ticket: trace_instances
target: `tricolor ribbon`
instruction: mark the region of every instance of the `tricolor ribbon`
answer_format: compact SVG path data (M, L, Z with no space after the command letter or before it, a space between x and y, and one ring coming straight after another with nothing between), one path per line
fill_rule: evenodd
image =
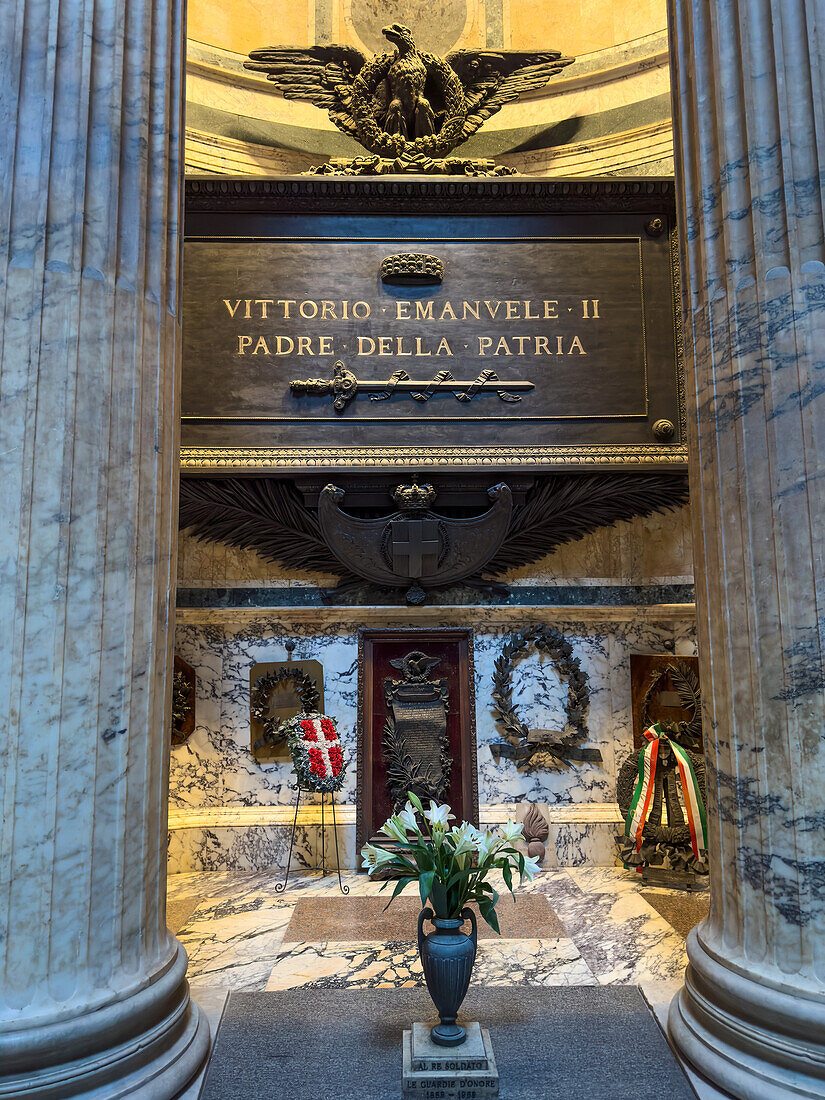
M641 850L644 828L647 823L654 795L660 744L661 740L667 741L673 753L677 764L694 855L699 859L700 850L707 850L707 824L704 804L694 769L687 752L664 734L657 723L643 732L648 743L639 752L638 778L625 823L625 835L635 840L637 853Z

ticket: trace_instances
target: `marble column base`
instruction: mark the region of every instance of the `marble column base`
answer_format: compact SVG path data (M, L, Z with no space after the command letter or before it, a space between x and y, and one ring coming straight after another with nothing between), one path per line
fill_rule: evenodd
M94 1096L96 1100L116 1100L123 1097L139 1097L148 1100L172 1100L199 1071L209 1050L209 1025L203 1013L190 998L186 975L187 957L179 944L171 962L151 984L132 995L97 1010L36 1027L8 1031L0 1037L0 1097L24 1096L29 1100L65 1100L70 1097Z
M825 1098L825 1001L796 991L786 991L731 969L710 952L694 928L686 941L690 962L683 987L671 1003L667 1027L678 1054L707 1080L739 1100L800 1100L804 1098Z

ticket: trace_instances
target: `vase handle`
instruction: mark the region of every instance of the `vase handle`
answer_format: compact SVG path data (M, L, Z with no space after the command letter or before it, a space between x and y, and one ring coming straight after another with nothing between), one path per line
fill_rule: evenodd
M419 952L421 952L424 939L423 925L425 920L431 920L433 916L433 911L428 907L423 907L418 918L418 942Z
M469 937L472 941L474 946L477 950L477 923L474 911L470 907L466 907L461 910L460 915L462 919L470 921L472 926L471 936Z

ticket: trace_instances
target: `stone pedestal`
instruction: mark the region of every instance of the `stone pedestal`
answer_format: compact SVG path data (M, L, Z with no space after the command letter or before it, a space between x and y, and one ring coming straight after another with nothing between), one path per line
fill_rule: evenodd
M681 210L697 610L707 750L711 873L710 917L689 935L686 984L671 1006L669 1028L676 1050L708 1078L738 1098L760 1100L825 1096L825 626L825 175L825 7L820 0L670 0Z
M436 1045L430 1037L430 1025L415 1023L412 1030L403 1032L403 1054L402 1095L409 1100L493 1100L499 1093L499 1078L488 1030L474 1022L463 1024L468 1034L465 1042L458 1047L448 1048Z
M182 29L181 0L10 0L0 6L0 160L2 164L0 278L3 329L0 344L0 726L3 742L3 834L0 846L0 1096L63 1100L71 1096L171 1098L192 1079L208 1052L208 1025L188 996L185 953L165 925L166 780L169 749L170 659L177 453L178 236Z

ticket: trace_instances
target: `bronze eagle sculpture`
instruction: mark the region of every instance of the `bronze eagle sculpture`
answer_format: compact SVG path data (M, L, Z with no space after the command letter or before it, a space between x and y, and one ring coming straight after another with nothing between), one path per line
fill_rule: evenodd
M554 50L537 53L518 51L455 50L443 58L417 49L410 29L395 22L381 31L397 50L368 58L357 48L341 45L320 45L307 48L271 47L252 51L244 67L266 74L287 99L304 99L327 111L335 125L378 156L443 158L470 137L491 116L529 90L541 88L574 59Z

